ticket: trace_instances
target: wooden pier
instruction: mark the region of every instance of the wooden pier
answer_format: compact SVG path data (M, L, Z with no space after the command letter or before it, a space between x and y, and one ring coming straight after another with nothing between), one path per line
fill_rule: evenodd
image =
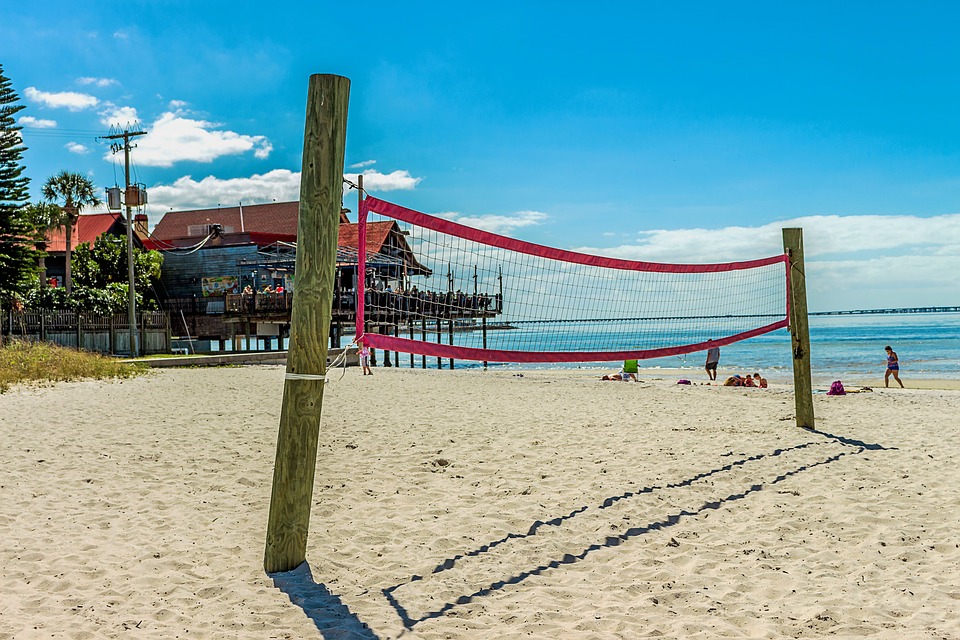
M908 307L881 309L835 311L812 312L808 315L825 316L848 315L916 314L919 313L951 313L960 312L960 306L935 306L933 307Z

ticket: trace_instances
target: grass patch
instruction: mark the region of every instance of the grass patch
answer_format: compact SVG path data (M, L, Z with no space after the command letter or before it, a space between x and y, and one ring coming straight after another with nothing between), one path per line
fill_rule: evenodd
M11 385L29 382L53 382L86 379L127 378L146 372L145 366L122 362L98 354L61 347L50 343L38 343L15 340L0 347L0 393L6 392Z

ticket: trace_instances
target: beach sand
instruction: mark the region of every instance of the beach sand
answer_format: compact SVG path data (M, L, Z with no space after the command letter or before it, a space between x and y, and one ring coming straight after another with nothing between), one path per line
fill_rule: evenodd
M283 367L255 367L161 370L124 382L82 382L13 390L0 396L0 638L576 638L960 638L960 390L882 389L839 397L815 395L817 430L796 428L792 392L783 384L764 390L676 384L672 377L642 375L640 383L602 382L592 373L383 370L364 378L357 368L333 372L325 393L307 561L296 572L268 577L261 566L283 385Z

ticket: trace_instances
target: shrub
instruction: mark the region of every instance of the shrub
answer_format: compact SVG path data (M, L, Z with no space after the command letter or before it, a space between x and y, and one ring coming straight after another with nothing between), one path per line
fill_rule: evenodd
M0 393L5 392L11 385L33 381L46 381L50 382L86 379L128 378L145 372L145 367L123 362L97 354L58 346L50 343L36 343L19 340L14 340L0 348Z

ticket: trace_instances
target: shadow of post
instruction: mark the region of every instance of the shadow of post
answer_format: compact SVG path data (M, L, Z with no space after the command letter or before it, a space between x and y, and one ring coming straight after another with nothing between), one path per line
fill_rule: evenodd
M750 462L777 457L789 452L801 450L831 441L842 445L845 449L835 454L782 471L764 482L746 481L743 490L702 503L699 507L694 507L667 514L642 526L629 527L617 535L605 536L603 540L486 585L414 617L401 603L396 592L403 586L424 580L429 575L451 570L462 560L491 553L499 546L508 542L532 538L547 527L561 527L570 520L592 510L590 506L583 506L567 514L545 522L537 519L526 533L511 533L500 539L443 560L428 575L413 575L407 580L382 590L383 595L394 609L407 631L426 620L442 617L456 607L467 604L501 590L508 585L517 585L532 577L544 574L564 566L579 563L599 550L615 547L653 532L667 530L683 521L746 499L755 494L805 472L834 463L847 456L861 454L865 451L896 450L876 443L869 443L812 429L806 429L826 439L820 442L812 441L739 459L715 469L696 474L683 480L661 486L655 485L609 497L592 508L598 510L607 509L617 502L639 498L645 494L663 491L675 491L710 477L735 470Z
M287 595L292 603L301 608L312 621L325 639L350 640L380 640L378 636L364 623L336 596L323 585L315 582L308 563L304 562L295 569L288 572L268 574L278 589Z
M883 451L890 450L897 450L897 447L888 447L875 443L866 443L862 441L842 436L829 433L808 427L800 427L803 429L810 432L838 442L844 445L855 447L859 447L868 450L874 451L879 450Z

